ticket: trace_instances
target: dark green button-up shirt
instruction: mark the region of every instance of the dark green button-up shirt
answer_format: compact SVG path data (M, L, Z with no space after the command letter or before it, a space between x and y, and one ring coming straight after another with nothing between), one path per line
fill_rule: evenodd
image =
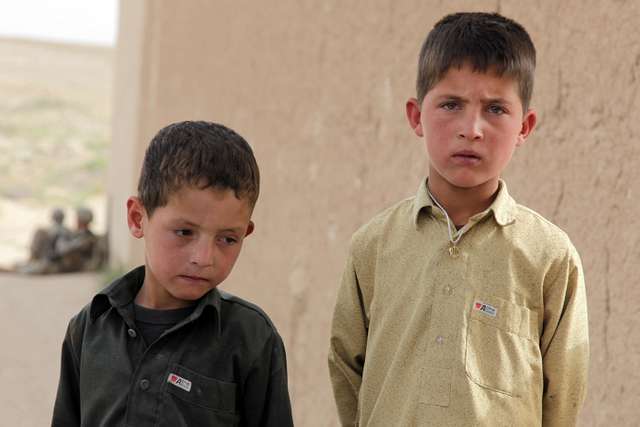
M54 409L52 427L85 426L89 427L112 426L293 426L287 384L286 358L282 340L267 315L255 305L217 290L211 291L200 300L192 314L165 332L149 347L143 342L134 322L133 301L144 280L144 267L139 267L121 278L94 297L93 301L71 320L62 347L61 375Z

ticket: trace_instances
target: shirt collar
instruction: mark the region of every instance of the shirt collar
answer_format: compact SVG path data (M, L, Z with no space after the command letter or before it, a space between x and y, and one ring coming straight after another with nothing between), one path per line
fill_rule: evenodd
M413 213L414 224L417 230L421 212L425 209L429 211L429 213L433 209L434 205L431 199L428 194L427 187L427 183L428 179L423 179L420 184L418 191L414 200Z
M493 212L496 222L501 226L509 225L515 221L515 216L516 204L513 198L509 195L506 183L500 179L499 184L498 193L494 201L488 210Z
M506 183L502 180L499 180L498 194L493 202L487 210L480 215L484 217L488 212L492 212L497 224L501 226L505 226L510 224L515 221L515 202L508 192ZM414 227L418 228L420 216L423 210L431 211L435 206L428 194L427 187L428 179L423 179L420 184L418 191L414 200L413 213Z
M131 271L115 281L95 296L92 301L90 307L90 317L93 322L101 315L110 308L120 308L125 306L133 301L144 281L145 271L145 266L140 266ZM216 318L218 333L221 332L220 314L221 308L221 298L218 289L213 289L204 295L198 302L196 307L193 312L188 318L191 321L201 316L204 311L210 307L214 310Z

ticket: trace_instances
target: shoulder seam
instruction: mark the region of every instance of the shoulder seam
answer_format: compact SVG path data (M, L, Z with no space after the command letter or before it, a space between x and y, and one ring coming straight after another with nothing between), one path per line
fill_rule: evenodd
M218 290L220 294L221 300L222 300L228 303L237 304L254 312L258 314L270 327L273 331L277 333L275 326L267 314L258 306L252 303L234 295L224 291Z
M560 232L564 237L570 240L568 234L560 227L545 217L541 214L530 208L526 206L516 203L516 207L517 209L542 221L547 225L551 227L555 230Z
M380 211L373 216L367 221L358 227L352 236L352 239L363 232L363 230L373 226L377 223L382 223L390 216L396 211L400 209L405 205L415 200L415 196L411 196L393 204Z

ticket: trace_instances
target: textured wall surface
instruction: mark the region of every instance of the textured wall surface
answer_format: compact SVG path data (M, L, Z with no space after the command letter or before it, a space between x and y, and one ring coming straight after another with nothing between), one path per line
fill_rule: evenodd
M133 99L137 108L125 116L114 110L116 128L120 120L139 126L120 127L113 151L140 154L155 131L169 122L185 119L205 119L221 122L237 130L253 144L262 172L262 192L254 217L257 226L225 288L258 303L270 314L283 336L288 352L290 384L297 426L337 426L326 363L330 317L350 235L363 222L388 205L413 194L426 168L425 150L406 124L403 104L414 92L416 57L423 37L442 15L459 10L498 11L521 22L528 29L539 51L534 106L539 112L539 126L526 145L519 149L505 175L511 192L517 199L566 229L582 256L587 278L592 348L590 388L581 426L636 426L640 397L640 289L633 264L640 251L638 226L640 107L640 1L609 0L527 1L337 1L284 0L276 2L190 0L181 2L122 2L122 15L135 14L140 23L122 28L118 68L123 76L131 66L134 92L124 84L117 85L116 106ZM124 210L124 193L133 191L137 173L119 172L116 160L111 185L114 211ZM113 215L112 229L124 227L123 216Z

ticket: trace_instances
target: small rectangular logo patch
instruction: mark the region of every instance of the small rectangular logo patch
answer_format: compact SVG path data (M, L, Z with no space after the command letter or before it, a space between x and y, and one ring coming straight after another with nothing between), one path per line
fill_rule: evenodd
M488 304L478 301L477 300L474 304L474 310L480 311L481 312L491 317L496 317L497 313L497 309L494 307Z
M177 375L172 373L170 373L167 381L175 386L176 386L188 392L190 391L192 383L188 380Z

